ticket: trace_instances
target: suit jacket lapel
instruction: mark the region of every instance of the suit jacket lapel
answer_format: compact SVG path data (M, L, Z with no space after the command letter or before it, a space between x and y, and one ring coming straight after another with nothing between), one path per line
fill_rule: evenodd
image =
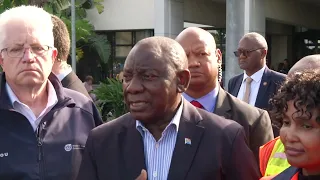
M136 128L135 124L135 120L129 115L128 116L129 125L126 130L123 130L120 134L120 138L118 139L122 140L122 144L123 148L122 147L124 158L123 160L125 163L126 170L122 172L125 173L126 177L130 177L130 179L134 179L138 177L140 174L142 169L146 169L144 153L144 146L141 134L140 133Z
M196 108L191 105L188 101L184 100L184 105L182 114L180 122L178 134L174 151L172 157L168 178L173 180L180 179L184 179L187 175L192 164L192 162L195 156L202 137L204 131L204 127L199 126L198 124L202 119L200 114L198 113ZM185 142L186 138L190 139L191 143L187 145Z
M72 72L67 75L67 76L63 78L61 82L63 86L64 87L68 88L75 80L74 76L75 74L73 71Z
M262 77L261 82L259 88L258 94L256 99L255 106L258 107L262 106L262 104L260 103L264 102L263 100L264 98L268 98L270 97L266 96L268 87L270 86L270 77L269 77L271 72L270 71L267 67L266 68Z
M233 93L231 94L234 95L236 98L238 94L243 80L243 75L245 74L243 74L239 76L238 77L236 80L234 88L232 91L228 90Z
M219 88L218 97L217 95L216 101L215 108L213 113L218 114L216 115L222 116L228 119L232 119L231 108L230 104L226 96L227 96L226 92L221 88Z

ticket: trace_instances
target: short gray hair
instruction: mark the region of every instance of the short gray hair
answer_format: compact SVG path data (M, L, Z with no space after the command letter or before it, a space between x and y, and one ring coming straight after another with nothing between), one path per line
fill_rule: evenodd
M268 45L266 40L261 34L254 32L250 32L246 34L241 38L241 40L244 39L249 39L249 40L254 42L260 45L261 46L263 46L258 48L261 48L262 48L262 47L266 49L267 51L268 49Z
M34 6L27 6L23 5L21 6L12 8L7 10L0 15L0 48L2 49L4 45L4 41L7 36L6 33L6 26L14 21L23 22L25 23L20 26L26 25L28 27L36 27L38 31L46 35L48 42L49 43L45 45L48 45L53 47L54 45L53 32L52 33L53 28L53 24L51 20L51 15L41 8Z

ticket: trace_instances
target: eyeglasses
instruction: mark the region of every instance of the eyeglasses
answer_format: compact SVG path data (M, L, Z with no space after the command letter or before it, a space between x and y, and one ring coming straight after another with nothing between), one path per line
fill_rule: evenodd
M24 56L26 48L27 49L29 49L22 46L17 46L19 47L10 47L2 49L1 52L4 51L6 51L8 56L14 58L20 58ZM43 55L48 52L49 49L53 47L51 47L46 45L32 45L34 46L30 46L30 48L29 48L33 55L39 56Z
M249 56L251 52L256 51L262 49L266 49L264 48L256 48L258 49L248 50L238 50L234 52L234 54L236 57L240 57L241 53L242 54L246 57L248 57Z

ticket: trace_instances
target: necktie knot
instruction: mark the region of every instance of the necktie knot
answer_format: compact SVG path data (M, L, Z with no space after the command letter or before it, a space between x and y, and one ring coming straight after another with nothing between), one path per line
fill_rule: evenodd
M246 79L246 83L248 84L252 84L251 83L253 80L249 75Z
M195 101L191 101L191 104L195 106L196 107L203 109L203 105L202 107L201 103L198 103L200 102L193 100Z

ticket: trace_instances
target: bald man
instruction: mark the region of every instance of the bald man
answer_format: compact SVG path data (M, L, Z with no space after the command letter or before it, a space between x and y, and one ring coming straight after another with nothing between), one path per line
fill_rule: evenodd
M232 95L245 102L253 106L266 110L270 110L270 106L269 101L272 96L276 93L279 87L285 79L286 75L269 69L266 65L266 58L268 50L268 46L265 38L261 35L255 32L251 32L244 35L239 42L237 51L233 52L238 59L239 67L245 72L230 79L228 86L228 90ZM279 134L279 129L275 128L274 129L275 136Z
M271 123L268 113L265 111L251 106L245 103L231 95L222 88L220 86L218 82L218 68L221 68L222 59L220 50L216 48L214 37L208 32L200 28L192 27L186 29L179 34L176 39L183 47L188 57L188 67L191 73L191 79L190 84L187 90L183 95L187 100L196 106L205 110L235 121L244 127L249 146L258 161L259 157L258 158L259 147L274 138L272 130Z
M316 54L314 55L310 55L303 58L294 64L290 70L289 69L288 76L289 76L296 72L298 72L310 69L316 69L320 68L320 54Z
M183 98L180 94L186 91L190 81L190 73L187 58L182 47L174 40L163 37L151 37L138 42L130 52L125 62L123 87L124 97L130 112L92 131L87 142L78 180L132 180L136 179L141 180L151 179L168 180L257 180L261 176L253 155L247 146L243 129L239 124L203 110L196 108Z

